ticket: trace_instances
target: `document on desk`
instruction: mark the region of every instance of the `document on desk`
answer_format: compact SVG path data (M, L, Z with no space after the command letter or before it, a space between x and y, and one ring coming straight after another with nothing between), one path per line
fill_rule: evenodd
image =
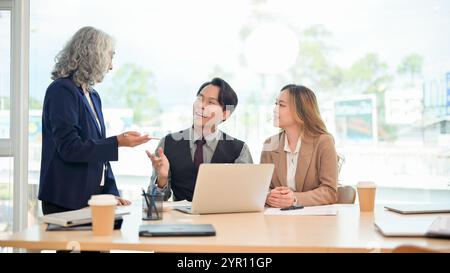
M69 211L57 213L49 214L40 217L41 221L48 224L53 224L65 227L76 226L92 223L91 209L88 207L77 210ZM130 210L126 207L118 206L115 211L115 215L116 219L120 218L124 215L130 214Z
M295 216L293 215L304 216L334 216L338 214L338 209L332 205L329 205L325 206L320 206L304 207L303 209L289 210L285 210L283 211L278 208L266 208L265 212L263 213L266 215L285 215L290 216L288 215Z
M185 207L190 207L192 204L193 203L186 200L181 200L183 201L174 201L164 202L163 205L163 211L167 211L173 209Z

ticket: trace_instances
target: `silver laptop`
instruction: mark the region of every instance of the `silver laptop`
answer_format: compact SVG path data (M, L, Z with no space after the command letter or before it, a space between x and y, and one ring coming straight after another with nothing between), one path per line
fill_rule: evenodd
M391 219L387 220L377 220L374 224L377 230L383 235L389 237L420 237L425 236L434 219L394 219L396 220Z
M402 214L417 214L438 213L450 213L450 204L399 204L395 205L391 205L385 206L386 209L392 211Z
M391 219L379 220L375 221L375 226L379 231L382 235L389 237L427 237L450 238L450 216L445 217L429 218L415 218L395 219Z
M175 207L175 209L188 213L195 214L226 213L245 212L255 212L264 210L265 201L274 169L274 164L202 164L200 166L192 202L190 206Z

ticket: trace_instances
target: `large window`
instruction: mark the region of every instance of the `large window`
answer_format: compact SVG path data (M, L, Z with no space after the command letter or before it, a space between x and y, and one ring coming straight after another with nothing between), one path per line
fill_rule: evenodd
M169 132L187 128L191 123L191 111L196 91L201 84L215 76L223 77L238 91L239 99L237 110L221 129L249 143L254 161L258 162L263 140L278 131L271 123L272 110L276 96L282 86L294 82L308 86L317 94L323 117L335 138L338 152L346 159L339 177L342 184L353 184L361 180L373 180L381 187L378 196L379 200L394 202L443 202L449 199L450 155L450 106L447 96L449 92L450 54L450 3L444 0L422 1L360 1L354 0L332 1L209 1L162 1L132 0L120 4L105 0L60 1L54 0L31 1L30 94L30 184L37 190L41 144L41 112L43 97L48 86L55 55L76 30L85 25L95 26L113 35L117 41L114 69L96 89L102 97L108 136L134 128L160 137ZM118 184L128 198L133 199L149 182L151 167L143 149L153 149L157 143L153 142L143 147L120 150L120 161L113 164Z
M10 76L11 54L11 12L6 10L0 10L0 38L2 42L0 44L0 112L0 139L6 139L10 137Z
M27 125L28 111L27 107L28 95L28 39L29 33L28 22L28 1L0 0L0 234L17 231L26 226L27 216L26 200L27 170Z
M27 144L25 140L28 132L24 130L28 113L27 105L28 89L24 82L28 83L27 70L27 51L28 45L25 41L29 33L27 25L23 19L28 17L27 13L28 7L26 1L0 0L0 126L0 234L16 231L26 226L27 209L25 208L26 200L26 192L22 186L27 184Z
M13 162L12 158L4 157L0 157L0 235L12 232L13 224Z
M13 199L13 161L10 156L11 152L10 145L10 93L11 89L10 78L11 56L11 12L8 10L3 10L0 8L0 87L0 235L12 231L13 219L12 215Z

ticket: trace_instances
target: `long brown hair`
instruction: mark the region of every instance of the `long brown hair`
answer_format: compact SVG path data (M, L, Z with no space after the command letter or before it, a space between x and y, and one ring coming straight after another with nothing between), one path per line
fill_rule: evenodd
M294 118L299 124L303 121L303 127L305 135L313 136L317 136L321 134L329 134L326 127L324 122L321 117L316 97L313 91L306 87L301 85L289 84L281 89L281 91L287 90L289 94L291 107L295 109L295 113Z

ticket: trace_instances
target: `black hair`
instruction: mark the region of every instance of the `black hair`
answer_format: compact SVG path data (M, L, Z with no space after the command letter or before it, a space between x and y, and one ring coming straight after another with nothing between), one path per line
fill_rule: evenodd
M219 90L218 100L224 111L225 111L227 106L232 106L232 108L227 110L230 110L230 114L234 111L238 104L238 99L237 95L230 85L224 80L220 78L216 77L211 80L211 81L203 83L200 87L197 93L197 97L199 95L203 88L204 88L209 85L218 86Z

